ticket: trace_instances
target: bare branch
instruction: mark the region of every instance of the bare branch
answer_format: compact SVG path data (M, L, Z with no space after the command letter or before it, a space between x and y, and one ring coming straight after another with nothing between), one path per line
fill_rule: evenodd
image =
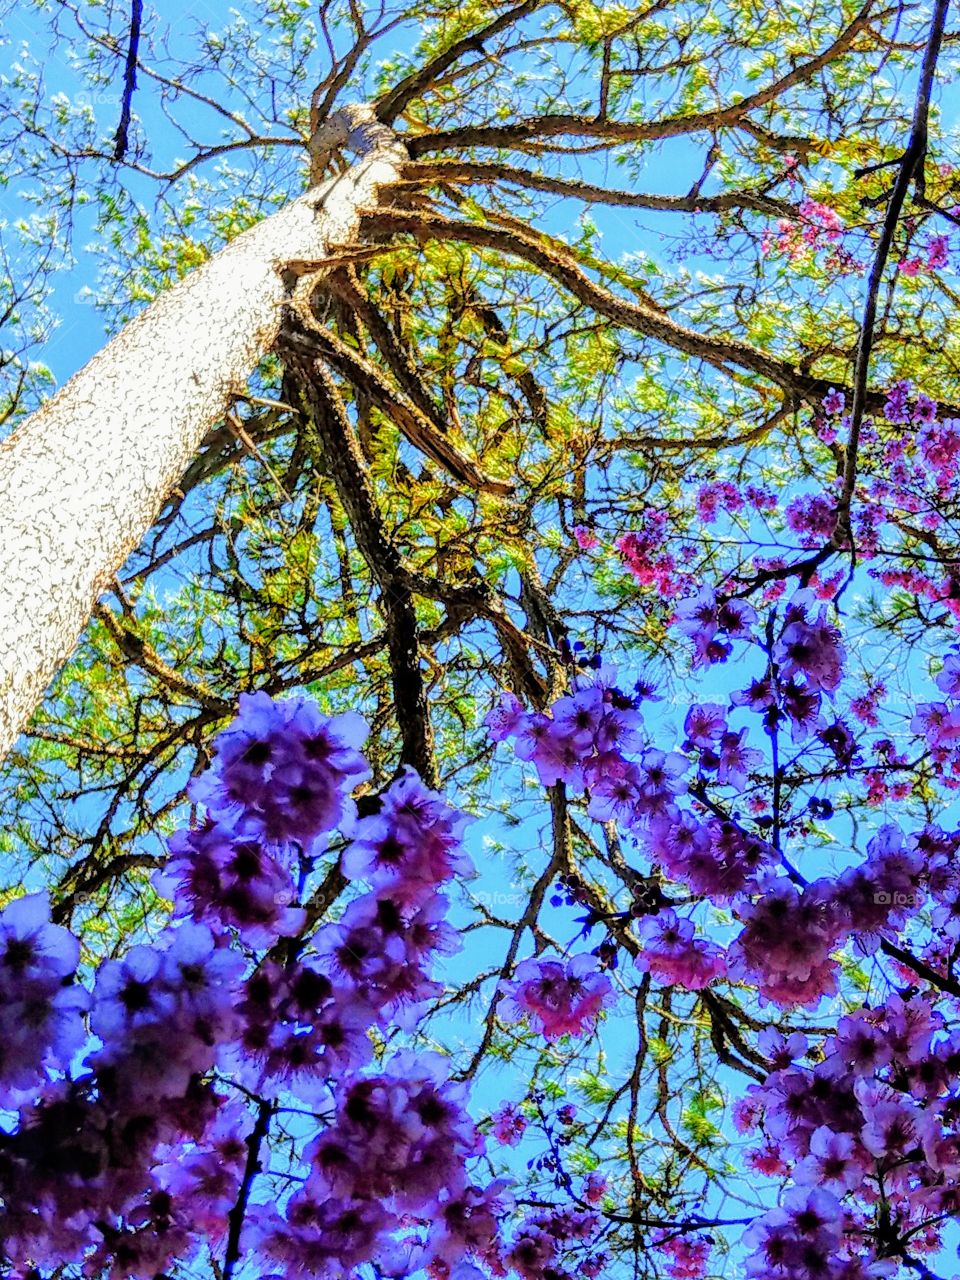
M132 99L136 86L136 75L143 8L142 0L131 0L131 20L128 50L126 58L120 120L115 135L114 160L119 161L123 159L128 147L128 137L132 106Z

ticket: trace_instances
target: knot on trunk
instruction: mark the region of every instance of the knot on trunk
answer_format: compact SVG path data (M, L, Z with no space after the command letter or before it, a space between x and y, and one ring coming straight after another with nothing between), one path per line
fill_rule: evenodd
M396 148L406 157L405 151L395 132L377 119L374 107L368 103L353 103L346 105L319 125L312 134L309 144L311 160L311 182L314 186L320 181L330 159L339 152L350 151L360 158L365 158L376 152Z

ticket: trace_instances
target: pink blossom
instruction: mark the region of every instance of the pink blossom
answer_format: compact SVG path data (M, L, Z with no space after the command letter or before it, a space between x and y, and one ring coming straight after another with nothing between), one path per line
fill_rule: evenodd
M949 237L945 235L935 235L930 237L927 243L927 249L926 266L928 270L938 270L948 265L949 255Z
M591 1173L586 1178L583 1189L583 1197L589 1204L596 1204L601 1202L607 1191L607 1178L599 1173Z
M694 936L694 927L691 921L679 917L673 909L667 909L641 920L637 930L644 947L636 962L641 971L648 972L659 981L669 985L678 985L691 990L699 990L724 973L725 968L723 954L717 946Z
M498 1142L502 1145L513 1147L519 1143L526 1128L527 1122L523 1115L514 1104L507 1104L493 1113L491 1118L493 1122L491 1131Z
M699 1280L704 1276L711 1249L711 1242L706 1236L699 1236L691 1233L671 1234L661 1231L654 1238L653 1242L658 1251L667 1256L666 1274L673 1280Z
M599 1014L611 1001L613 990L609 977L599 971L596 958L588 954L574 956L570 961L529 959L517 966L512 981L501 981L500 1017L513 1022L527 1017L533 1027L549 1041L568 1034L578 1036L591 1032L595 1027Z

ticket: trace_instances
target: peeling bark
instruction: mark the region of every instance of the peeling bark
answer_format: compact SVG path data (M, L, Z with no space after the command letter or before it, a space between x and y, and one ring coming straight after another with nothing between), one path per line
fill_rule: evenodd
M371 108L353 107L327 123L310 145L316 176L331 152L347 146L360 157L353 165L238 237L208 262L158 298L0 446L0 736L0 760L8 752L82 634L96 601L160 514L165 501L231 399L276 340L288 291L282 272L283 264L299 258L319 267L335 247L355 238L360 212L375 206L377 189L397 182L406 153L392 131L374 120Z

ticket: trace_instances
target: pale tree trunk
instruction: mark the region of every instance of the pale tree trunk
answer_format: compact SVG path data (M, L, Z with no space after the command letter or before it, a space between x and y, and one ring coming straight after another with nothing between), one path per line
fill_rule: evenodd
M282 264L293 260L320 261L355 236L360 212L375 206L377 189L395 182L407 153L391 131L375 123L369 108L354 107L327 124L312 144L314 158L346 145L361 157L348 169L242 234L213 258L154 301L0 447L0 761L6 755L85 629L95 602L152 525L209 430L221 419L226 405L276 339L288 290L281 276Z

